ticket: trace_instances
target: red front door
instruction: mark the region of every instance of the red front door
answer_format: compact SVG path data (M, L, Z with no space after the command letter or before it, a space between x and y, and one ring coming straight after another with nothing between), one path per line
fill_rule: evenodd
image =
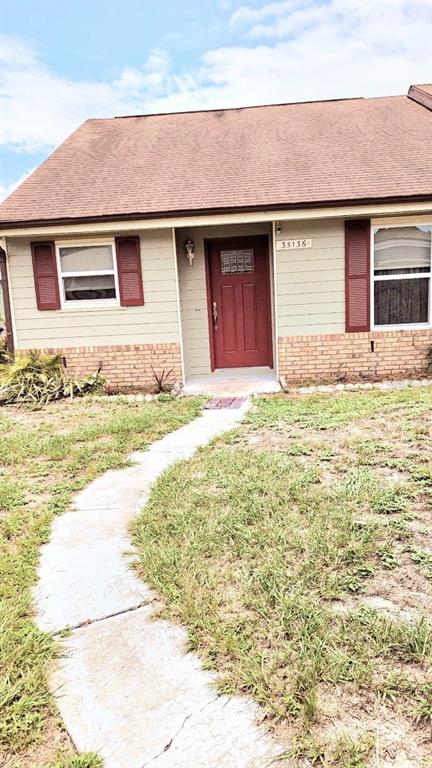
M209 274L209 317L213 357L213 368L257 366L272 366L271 318L270 305L268 237L264 236L233 238L207 242L207 247Z

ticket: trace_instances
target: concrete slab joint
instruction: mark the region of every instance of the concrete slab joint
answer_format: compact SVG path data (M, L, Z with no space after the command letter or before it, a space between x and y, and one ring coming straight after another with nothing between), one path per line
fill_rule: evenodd
M34 595L38 627L57 636L63 651L51 672L50 681L61 715L73 741L80 752L93 751L100 755L106 768L143 768L153 764L158 768L263 768L276 760L282 748L257 724L258 706L245 697L216 695L214 687L216 675L203 669L197 656L186 652L186 631L172 623L154 618L159 597L131 570L131 545L128 536L128 524L147 502L152 485L159 475L178 460L189 459L198 448L238 424L249 406L248 400L238 409L207 410L191 423L157 441L147 451L130 454L133 465L121 470L108 471L76 496L71 510L53 522L51 541L42 548L38 583ZM59 635L66 626L72 630L67 638Z

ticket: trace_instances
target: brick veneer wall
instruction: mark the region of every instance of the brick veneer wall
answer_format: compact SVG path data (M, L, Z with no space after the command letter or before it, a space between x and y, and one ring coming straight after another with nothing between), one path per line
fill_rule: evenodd
M172 382L182 382L180 345L176 343L158 343L154 344L140 344L105 346L91 346L56 349L51 348L44 351L50 354L60 354L65 357L68 373L79 376L94 372L98 369L99 363L102 363L101 373L113 389L124 389L131 387L150 389L154 383L152 375L152 366L156 372L173 369Z
M279 374L288 382L318 381L323 382L345 379L351 381L404 377L411 377L421 375L425 367L425 356L428 346L432 345L432 329L425 330L379 331L359 333L299 336L279 338Z

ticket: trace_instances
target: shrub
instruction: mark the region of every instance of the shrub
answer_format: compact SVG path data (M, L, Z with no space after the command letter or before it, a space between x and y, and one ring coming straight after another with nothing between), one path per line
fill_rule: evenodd
M428 347L425 357L426 362L425 369L428 374L432 374L432 345Z
M98 391L102 388L103 380L98 372L82 379L75 379L69 376L63 365L61 355L50 356L37 351L31 351L23 355L17 356L14 360L10 359L0 372L0 404L19 403L32 403L36 405L41 405L62 398L80 396L90 392Z
M8 357L9 359L6 340L6 334L4 333L0 333L0 366L6 364L7 361L8 363Z

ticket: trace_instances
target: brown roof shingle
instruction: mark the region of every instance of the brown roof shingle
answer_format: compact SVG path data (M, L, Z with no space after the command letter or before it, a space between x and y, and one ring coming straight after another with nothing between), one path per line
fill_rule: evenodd
M410 96L301 103L223 110L88 120L76 131L0 206L0 219L6 226L18 222L111 218L145 217L194 211L281 208L391 199L420 199L432 195L432 113Z

